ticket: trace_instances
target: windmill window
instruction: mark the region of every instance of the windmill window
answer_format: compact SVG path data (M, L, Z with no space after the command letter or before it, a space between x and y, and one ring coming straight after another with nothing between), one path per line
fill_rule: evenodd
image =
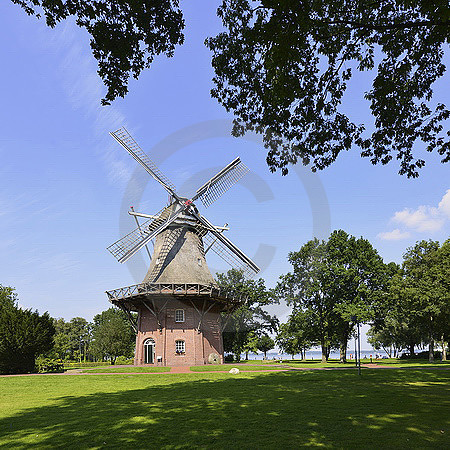
M201 266L202 266L202 262L201 258L198 258L198 265Z
M185 320L184 310L182 309L177 309L175 312L175 322L184 322Z
M175 343L175 349L177 354L184 354L185 352L185 341L181 340L177 340Z

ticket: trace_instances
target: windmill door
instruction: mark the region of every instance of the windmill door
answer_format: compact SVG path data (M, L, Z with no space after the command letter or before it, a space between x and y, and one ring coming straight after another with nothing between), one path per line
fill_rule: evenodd
M144 358L145 364L152 364L154 363L155 345L155 341L152 339L147 339L144 343Z

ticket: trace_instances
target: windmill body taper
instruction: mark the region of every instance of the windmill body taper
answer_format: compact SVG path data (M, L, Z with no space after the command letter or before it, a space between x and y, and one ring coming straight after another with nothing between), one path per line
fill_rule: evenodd
M154 239L154 249L149 269L142 284L107 292L110 301L126 312L137 334L136 343L135 364L180 365L203 364L223 361L222 326L221 313L230 312L244 300L220 291L207 266L205 253L212 250L233 267L243 271L249 277L259 272L259 267L223 234L227 227L215 226L199 213L195 203L199 198L206 208L221 196L249 171L238 157L197 190L192 200L177 194L175 187L142 150L126 130L122 128L111 134L125 149L170 195L170 204L154 215L129 211L136 218L140 216L146 218L145 222L137 224L137 228L107 248L119 262L125 262ZM139 313L136 318L132 311Z

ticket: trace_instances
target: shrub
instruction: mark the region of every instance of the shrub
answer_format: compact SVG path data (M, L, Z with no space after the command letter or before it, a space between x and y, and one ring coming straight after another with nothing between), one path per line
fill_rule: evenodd
M127 358L124 356L118 356L115 362L115 364L122 365L129 365L133 364L134 360L131 358Z
M59 359L55 359L40 357L36 358L36 369L38 373L59 373L64 372L64 365L63 361Z

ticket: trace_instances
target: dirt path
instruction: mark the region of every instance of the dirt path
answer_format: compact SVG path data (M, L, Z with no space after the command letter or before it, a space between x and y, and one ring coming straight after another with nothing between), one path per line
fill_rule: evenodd
M70 369L62 373L48 373L38 374L34 373L28 374L20 374L0 375L0 377L36 376L55 375L140 375L178 374L185 374L189 373L194 374L221 373L229 373L229 370L217 371L191 371L189 366L185 366L171 367L170 371L166 372L127 372L126 370L127 366L124 366L124 372L97 372L86 369ZM238 364L232 367L239 368L240 373L261 373L291 371L309 371L328 370L353 370L358 369L354 366L350 367L315 367L295 367L289 366L277 369L246 370L241 367L243 366ZM362 368L373 369L417 369L424 370L428 369L435 370L450 370L450 367L423 367L419 366L403 367L399 368L394 366L374 364L367 363L361 365Z

